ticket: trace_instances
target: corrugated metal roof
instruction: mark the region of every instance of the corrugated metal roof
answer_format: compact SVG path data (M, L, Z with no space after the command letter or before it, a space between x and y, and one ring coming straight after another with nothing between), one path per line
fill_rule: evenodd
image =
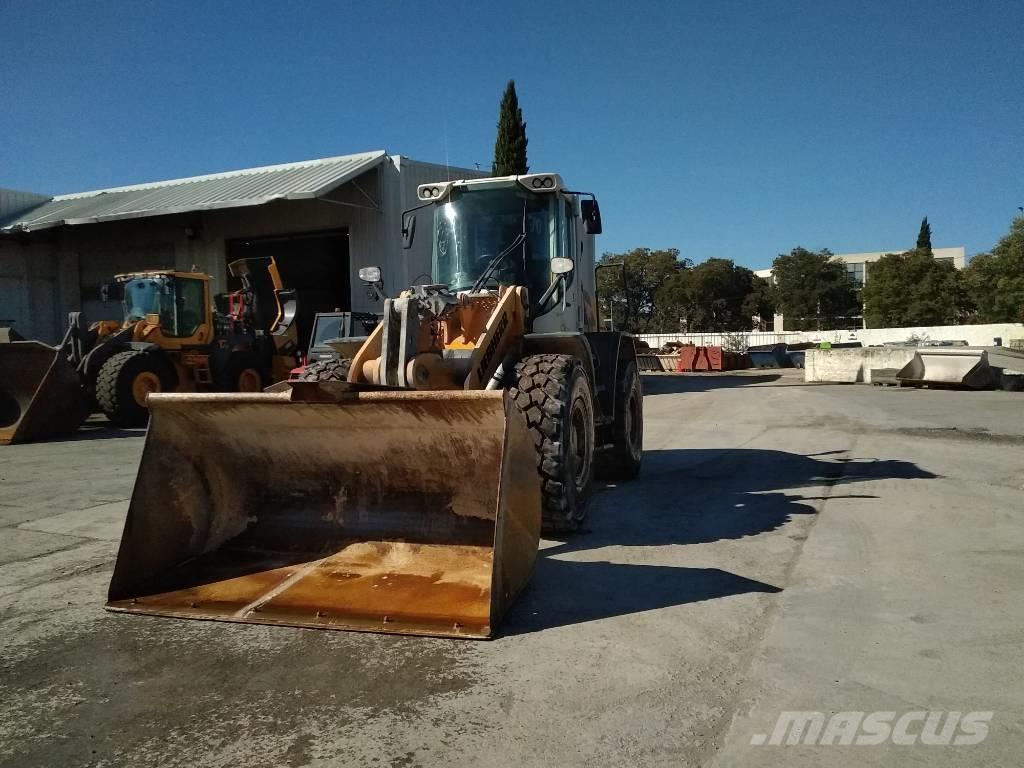
M64 225L74 225L202 210L257 205L280 199L307 199L322 196L382 162L387 153L381 150L371 152L142 184L57 196L39 206L21 214L3 225L2 232L31 231Z

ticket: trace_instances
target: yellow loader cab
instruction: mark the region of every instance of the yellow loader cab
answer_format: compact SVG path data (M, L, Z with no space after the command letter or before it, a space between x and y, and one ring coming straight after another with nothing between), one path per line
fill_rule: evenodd
M347 381L294 381L284 391L258 394L156 394L150 397L150 427L108 597L109 610L191 618L462 637L489 637L532 571L541 528L570 533L583 521L593 476L629 478L638 474L642 456L642 399L632 336L598 330L594 237L602 228L594 195L567 190L557 174L530 175L430 184L419 186L420 205L403 214L403 243L410 246L417 232L432 239L432 281L383 300L382 320L351 360ZM360 276L379 292L381 270L367 267Z

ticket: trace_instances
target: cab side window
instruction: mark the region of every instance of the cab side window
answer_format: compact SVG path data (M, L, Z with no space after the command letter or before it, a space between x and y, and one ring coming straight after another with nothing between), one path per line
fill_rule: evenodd
M204 319L204 286L201 280L182 278L176 278L176 289L174 298L175 306L176 326L171 334L165 325L164 333L181 338L191 337L197 332Z

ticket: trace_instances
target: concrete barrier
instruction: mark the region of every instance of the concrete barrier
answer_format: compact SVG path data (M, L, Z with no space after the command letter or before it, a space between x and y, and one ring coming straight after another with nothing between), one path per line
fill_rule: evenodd
M917 349L912 347L863 347L865 348L808 349L805 356L804 378L806 382L871 383L871 370L884 368L901 369L914 358Z

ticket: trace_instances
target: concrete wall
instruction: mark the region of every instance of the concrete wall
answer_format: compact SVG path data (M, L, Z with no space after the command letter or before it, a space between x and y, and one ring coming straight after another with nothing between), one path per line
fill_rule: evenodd
M864 348L823 349L808 349L805 358L804 379L808 382L824 382L871 383L871 369L891 368L900 369L912 360L916 352L915 348L901 347L866 347Z
M0 241L0 326L13 327L26 337L32 337L40 332L51 338L61 328L57 317L55 289L56 279L56 263L50 245L19 238ZM47 196L26 192L0 188L0 223L16 218L20 214L49 200Z
M846 331L803 332L797 335L804 341L860 341L864 346L880 345L885 343L905 341L915 336L920 339L935 341L946 340L965 341L972 346L992 346L994 338L1001 337L1005 346L1011 338L1024 338L1024 324L1016 323L996 324L869 329L858 329Z
M818 342L825 341L833 343L859 341L865 346L878 346L886 343L903 342L916 335L919 339L935 341L946 340L962 340L973 346L991 346L995 337L1001 337L1003 345L1009 345L1010 339L1024 339L1024 323L999 324L873 329L857 329L849 331L797 332L742 332L733 334L717 333L671 334L637 334L640 338L656 349L671 341L704 345L727 346L730 338L740 338L745 346L782 343Z
M63 286L59 274L59 260L52 243L47 241L0 241L0 326L12 326L27 338L39 338L52 342L57 341L63 332L60 297Z

